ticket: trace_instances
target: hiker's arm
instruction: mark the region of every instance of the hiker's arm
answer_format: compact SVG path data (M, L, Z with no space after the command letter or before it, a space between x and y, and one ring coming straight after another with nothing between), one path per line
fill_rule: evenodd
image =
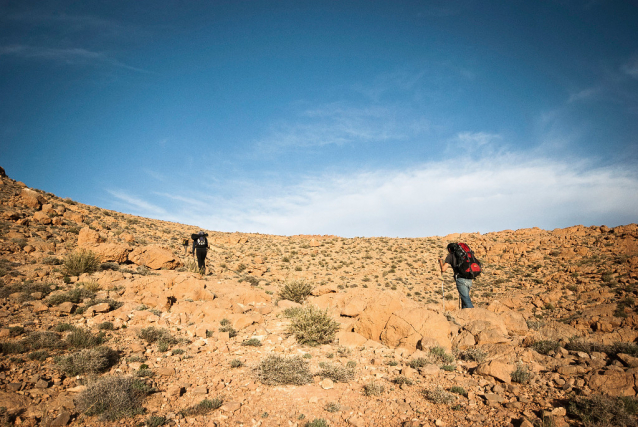
M440 257L439 261L441 273L445 272L446 270L450 264L447 263L442 259Z

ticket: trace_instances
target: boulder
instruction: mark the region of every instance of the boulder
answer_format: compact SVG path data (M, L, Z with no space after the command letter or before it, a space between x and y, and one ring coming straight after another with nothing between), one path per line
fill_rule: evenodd
M363 336L357 333L345 331L341 331L335 334L340 346L347 347L359 347L364 345L368 340Z
M620 371L609 370L601 373L594 373L589 379L588 386L592 391L612 396L636 396L635 385L635 378L633 374Z
M65 211L62 216L66 219L79 224L84 222L84 215L76 212L70 211Z
M454 315L456 322L467 329L474 322L480 322L481 326L481 330L487 327L497 329L501 332L502 335L506 336L508 332L504 321L500 315L486 309L478 308L471 309L466 309L458 311ZM478 329L473 332L469 331L474 334L479 333Z
M27 188L23 188L21 191L19 196L21 204L34 209L39 210L43 204L46 204L46 199L42 195L35 191L31 189Z
M78 237L78 246L82 247L89 246L103 242L103 238L102 238L97 231L93 230L88 227L85 227L80 230Z
M35 222L39 222L40 224L47 225L51 224L52 220L45 212L41 211L38 211L34 213L33 217L33 221Z
M155 245L148 245L150 246L138 247L132 251L129 256L129 260L138 265L142 265L155 270L164 269L175 269L181 265L181 263L169 249Z
M446 318L441 314L423 308L402 309L391 314L384 329L381 334L380 338L382 343L390 347L402 347L413 351L417 349L417 343L424 347L434 344L442 347L449 351L451 350L451 328Z
M349 301L341 311L342 316L352 317L356 317L360 315L365 309L367 305L366 301L358 297L354 297Z
M505 383L511 383L511 377L510 375L515 369L514 365L500 360L493 360L479 364L473 373L484 376L489 376L497 379Z
M100 257L101 262L111 262L124 263L128 261L128 256L132 249L129 245L125 244L107 243L101 243L91 247L91 250L95 253Z
M357 321L354 326L354 331L371 340L379 341L382 333L390 317L393 312L402 309L402 303L388 294L383 294L373 301L369 302L364 311L357 317Z

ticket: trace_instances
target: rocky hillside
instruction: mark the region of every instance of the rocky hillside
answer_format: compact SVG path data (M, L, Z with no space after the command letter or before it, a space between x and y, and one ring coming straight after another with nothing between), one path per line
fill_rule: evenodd
M0 187L0 424L29 426L162 425L223 426L515 426L605 425L606 416L617 426L635 426L638 365L636 289L638 262L638 227L634 224L614 228L577 226L549 231L538 228L482 234L461 234L420 238L342 238L334 236L277 236L209 231L208 271L201 275L181 243L200 228L123 214L63 199L1 176ZM460 310L450 270L441 278L437 264L450 241L466 241L483 263L484 271L470 293L476 309Z

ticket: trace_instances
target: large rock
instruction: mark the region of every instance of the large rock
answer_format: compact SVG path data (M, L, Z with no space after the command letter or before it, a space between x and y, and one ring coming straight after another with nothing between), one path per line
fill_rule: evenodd
M343 331L339 331L336 335L338 341L340 346L347 347L359 347L365 344L368 340L363 336L354 332Z
M47 201L42 195L35 191L31 189L27 188L23 188L20 193L19 198L20 196L20 202L25 206L38 210L40 209L42 205L46 203Z
M88 227L85 227L80 230L78 237L78 246L82 247L89 246L103 242L103 238L102 238L97 231L93 230Z
M596 373L591 376L588 383L589 388L593 391L612 396L636 396L635 383L635 375L629 372L607 370L602 373Z
M176 258L172 251L166 248L154 245L149 245L151 246L138 247L131 252L128 259L138 265L142 265L155 270L164 269L174 269L180 266L181 262Z
M402 308L401 302L389 295L381 295L374 302L369 302L364 311L357 317L357 321L354 326L354 332L358 333L367 338L372 340L379 341L382 333L392 313Z
M5 407L9 415L14 415L25 411L30 404L30 399L24 396L13 393L2 391L0 391L0 406Z
M34 222L38 222L44 225L46 225L51 224L52 220L51 219L45 212L41 211L36 211L33 216L33 220Z
M422 347L429 347L436 345L443 347L447 350L451 350L451 328L446 318L441 314L422 308L414 308L412 309L405 309L392 313L381 335L381 342L390 347L402 347L413 351L417 349L417 344L420 343Z
M128 255L132 249L129 245L125 244L107 243L102 243L91 247L91 250L97 254L100 258L101 262L110 262L125 263L128 259Z
M454 313L454 317L457 323L464 327L469 327L473 323L479 322L489 328L499 330L502 334L506 336L508 332L503 319L500 315L485 309L479 308L475 308L471 309L464 309ZM478 333L478 330L474 332Z
M85 218L83 214L71 211L66 211L63 213L63 217L68 220L72 221L79 224L83 222Z
M498 360L490 360L492 361L484 362L477 366L474 373L480 375L486 376L490 376L499 380L505 383L511 383L511 374L515 369L513 364Z

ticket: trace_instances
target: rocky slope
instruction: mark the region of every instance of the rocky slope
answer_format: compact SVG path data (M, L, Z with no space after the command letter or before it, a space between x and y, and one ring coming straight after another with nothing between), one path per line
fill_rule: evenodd
M126 425L363 426L582 425L582 418L567 409L576 399L600 396L636 396L638 357L635 301L638 260L638 227L634 224L614 228L577 226L550 231L535 229L421 238L342 238L334 236L277 236L209 231L208 274L196 273L180 242L198 227L137 217L61 199L2 176L0 184L0 423L20 425ZM460 310L451 274L440 277L437 261L450 241L466 241L483 262L484 272L472 289L473 310ZM104 378L138 379L154 389L140 401L143 407L114 422L90 415L100 398L86 396ZM296 309L316 305L340 325L332 342L314 346L301 345L289 329ZM306 363L310 374L306 384L278 385L264 377L265 363L274 354ZM101 263L95 272L72 276L64 262L81 253L94 253ZM313 289L302 305L280 297L285 287L306 283ZM621 425L636 425L630 414Z

